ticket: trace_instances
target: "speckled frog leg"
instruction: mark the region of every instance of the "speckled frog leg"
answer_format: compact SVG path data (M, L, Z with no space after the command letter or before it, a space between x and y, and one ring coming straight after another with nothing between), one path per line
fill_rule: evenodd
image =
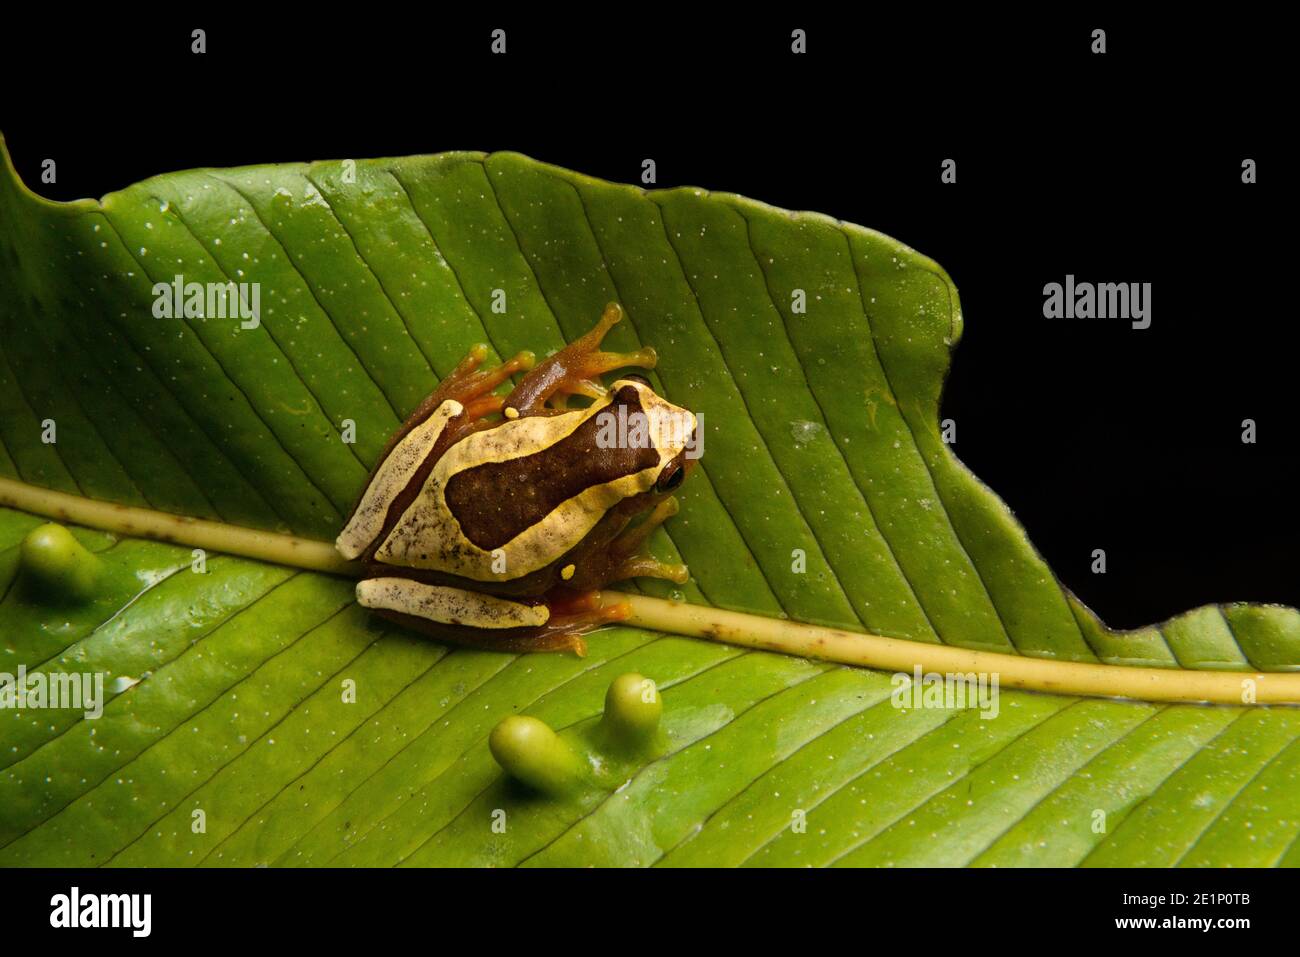
M600 626L626 618L629 611L626 605L600 607L594 594L582 595L561 591L548 602L527 603L452 587L430 585L402 577L377 577L360 581L357 590L358 603L381 616L444 641L486 650L520 653L571 650L584 657L587 646L581 635Z

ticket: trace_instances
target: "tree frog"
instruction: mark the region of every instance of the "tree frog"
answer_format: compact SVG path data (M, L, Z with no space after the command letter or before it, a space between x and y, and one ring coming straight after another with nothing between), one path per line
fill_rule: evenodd
M658 357L652 347L625 354L599 350L604 336L624 315L619 304L610 303L592 330L539 364L525 351L493 368L482 368L488 347L476 345L392 436L335 545L345 559L361 559L366 575L357 585L358 602L383 616L454 642L507 651L571 650L584 655L583 633L629 615L626 602L601 607L595 591L610 583L644 575L684 583L689 571L639 553L650 533L679 509L673 493L692 469L696 457L696 416L660 397L644 377L628 374L605 387L598 376L624 367L654 368ZM527 373L506 397L493 394L495 388L517 372ZM591 399L587 406L570 408L568 399L576 394Z

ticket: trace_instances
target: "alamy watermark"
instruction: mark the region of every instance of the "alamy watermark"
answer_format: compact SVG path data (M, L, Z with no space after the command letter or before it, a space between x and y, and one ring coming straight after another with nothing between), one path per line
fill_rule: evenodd
M183 275L177 274L171 283L159 282L154 284L152 291L154 297L153 314L156 318L182 318L239 319L241 329L256 329L260 324L260 282L185 282Z
M1106 283L1076 282L1074 274L1067 274L1064 283L1050 282L1043 286L1043 314L1045 318L1096 319L1118 318L1130 320L1134 329L1145 329L1151 326L1151 283Z
M26 710L30 709L81 710L86 719L97 719L102 715L104 702L104 676L102 672L36 672L29 674L25 665L20 665L15 674L0 671L0 709Z
M687 459L697 459L704 454L704 445L702 416L687 412L659 413L652 417L641 411L629 412L625 406L620 405L616 413L610 409L596 414L597 431L596 444L600 449L625 448L682 448Z
M951 709L979 708L981 719L995 719L1000 712L999 673L925 673L918 663L911 674L901 672L894 674L890 681L894 687L890 702L898 709Z
M128 928L136 938L147 937L151 934L151 893L100 894L82 893L79 887L73 886L68 894L56 894L51 899L50 926L57 929L96 928Z

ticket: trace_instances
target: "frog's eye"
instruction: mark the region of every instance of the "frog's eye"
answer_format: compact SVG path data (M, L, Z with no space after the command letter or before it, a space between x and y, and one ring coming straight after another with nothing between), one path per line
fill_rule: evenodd
M634 373L630 373L620 377L624 380L634 381L642 384L652 389L653 387L649 380L644 376Z
M680 486L685 476L685 471L680 462L673 461L669 463L660 474L656 482L656 489L661 492L671 492Z

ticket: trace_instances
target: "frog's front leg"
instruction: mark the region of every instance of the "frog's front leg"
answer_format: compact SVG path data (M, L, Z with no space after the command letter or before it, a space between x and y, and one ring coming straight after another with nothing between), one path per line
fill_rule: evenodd
M403 577L377 577L360 580L356 589L358 603L382 616L446 641L492 651L527 652L570 650L583 657L587 647L580 635L602 625L627 617L627 606L602 608L578 598L551 606L543 601L529 603L448 586L429 584Z
M616 303L609 303L596 326L583 336L543 361L524 378L505 400L504 413L507 418L538 411L552 398L576 394L596 398L605 394L605 388L596 377L605 372L628 366L654 368L658 356L652 347L645 347L629 353L606 352L598 348L610 329L624 317L624 310Z
M686 565L680 563L672 564L665 563L648 554L638 554L652 532L679 511L679 504L675 496L670 496L658 503L648 516L638 524L625 530L610 544L610 555L616 561L610 581L617 581L635 577L649 577L665 579L683 585L689 578L689 571Z
M559 575L566 586L583 591L600 589L611 583L638 577L660 578L682 585L689 579L689 571L686 565L679 563L666 563L640 551L653 531L680 509L675 496L669 496L658 503L642 521L625 529L602 548L594 548L575 558L573 563L562 568Z

